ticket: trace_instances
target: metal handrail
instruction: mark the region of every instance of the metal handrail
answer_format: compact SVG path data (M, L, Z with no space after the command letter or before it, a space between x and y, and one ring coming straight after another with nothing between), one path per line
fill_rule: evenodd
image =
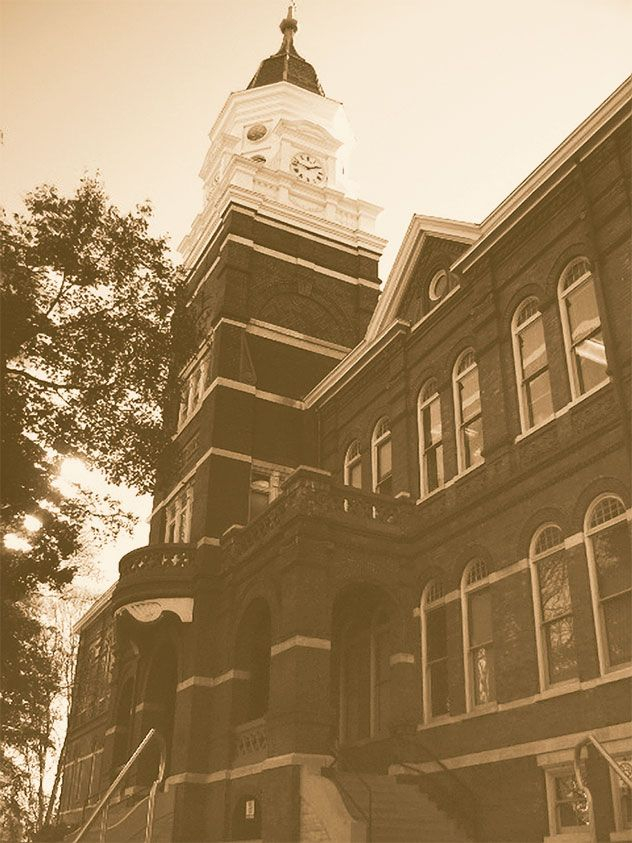
M625 784L632 790L632 776L619 764L593 735L589 733L575 745L573 758L574 776L579 790L586 801L586 807L588 819L588 826L591 843L597 843L597 837L592 794L584 777L581 767L581 757L582 749L586 746L593 746Z
M342 789L348 798L358 811L366 822L367 832L366 839L368 843L372 840L372 791L369 784L365 780L358 771L351 768L347 771L357 778L357 779L366 790L368 795L368 813L359 805L357 801L349 791L339 779L337 781L338 786ZM338 747L334 747L332 751L333 760L327 767L335 773L334 766L341 757L343 751Z
M82 840L97 818L109 804L111 798L132 767L152 741L158 741L160 752L160 757L158 773L156 779L152 782L149 794L146 819L145 843L151 843L151 833L153 825L156 791L164 777L166 765L166 744L161 734L152 728L138 746L109 787L89 818L71 843L78 843ZM107 829L104 821L101 832L101 840L103 840Z
M439 767L458 788L466 798L464 809L458 812L459 819L464 822L476 838L477 829L477 820L475 808L477 801L477 797L473 790L452 770L444 764L442 760L423 742L415 738L407 738L400 735L395 742L399 744L409 744L420 750L435 764ZM393 758L394 762L419 777L428 775L417 767L398 758ZM462 799L459 804L463 805Z

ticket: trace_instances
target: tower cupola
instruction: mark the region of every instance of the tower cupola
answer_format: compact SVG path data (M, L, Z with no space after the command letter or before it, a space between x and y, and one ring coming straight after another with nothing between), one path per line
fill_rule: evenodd
M284 38L278 51L261 62L257 71L249 84L248 89L256 88L284 81L322 96L326 96L320 84L314 67L298 54L293 43L294 35L298 28L298 24L292 13L291 5L286 16L279 26Z

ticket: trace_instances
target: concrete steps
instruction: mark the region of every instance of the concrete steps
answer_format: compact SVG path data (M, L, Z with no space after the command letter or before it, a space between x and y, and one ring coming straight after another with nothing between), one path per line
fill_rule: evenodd
M470 839L456 822L439 809L429 797L421 792L415 784L401 783L390 775L362 774L362 782L354 773L336 772L333 778L350 813L357 819L366 821L365 817L369 812L369 788L371 792L371 843L445 843L464 843Z

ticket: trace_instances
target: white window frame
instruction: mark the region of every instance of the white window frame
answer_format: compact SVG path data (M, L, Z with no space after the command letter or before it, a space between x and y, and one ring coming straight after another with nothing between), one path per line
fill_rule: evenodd
M576 682L578 677L551 683L547 642L544 633L545 624L542 611L539 570L538 565L541 560L565 550L564 538L560 526L552 522L545 522L535 531L531 540L529 550L529 562L533 603L538 664L539 684L541 692L554 685L558 687ZM560 542L543 551L536 553L537 542L544 531L550 528L554 528L560 532ZM571 601L571 610L570 614L574 622L574 615ZM573 635L575 638L575 630L573 625Z
M432 693L430 677L430 664L428 660L427 643L427 615L431 611L447 604L442 578L436 577L428 582L423 590L420 603L421 649L423 722L427 724L449 716L449 713L433 716L432 711ZM432 590L436 590L436 596L430 599Z
M573 774L573 766L571 762L544 768L546 789L547 807L549 830L549 835L544 838L545 842L549 841L557 843L578 843L578 841L588 841L591 835L588 826L580 825L569 827L559 826L557 818L557 799L555 782L556 778Z
M445 475L443 455L443 426L441 422L441 437L438 444L434 446L434 450L441 449L441 457L437 460L438 472L440 479L435 489L429 490L427 479L427 452L424 446L425 440L423 421L423 410L434 402L438 402L439 416L441 420L441 400L436 381L430 378L424 385L420 391L417 403L417 418L419 453L420 483L420 497L424 497L442 487L445 483Z
M349 445L345 453L343 469L343 480L344 484L360 489L362 488L362 457L359 442L356 438ZM352 471L358 464L360 467L360 486L353 486L350 482Z
M248 520L252 520L251 511L251 500L250 496L252 489L252 485L255 474L258 474L269 481L268 507L281 493L281 488L283 483L292 471L284 471L279 468L274 468L270 466L252 462L249 483L248 512Z
M539 303L535 297L529 297L521 302L516 309L513 316L511 325L514 366L518 394L521 429L523 434L535 427L545 423L554 417L553 409L548 417L538 423L530 421L531 409L527 389L528 382L525 378L522 357L520 350L520 334L538 320L542 320L542 314L539 308ZM548 359L548 350L546 344L546 337L544 337L546 365L538 372L536 376L546 373L548 381L549 392L552 401L552 395ZM537 310L520 323L518 321L521 313L526 306L534 302Z
M182 377L177 429L181 430L198 410L202 403L206 392L206 384L210 366L210 353L208 349L192 366L186 375Z
M385 416L380 418L374 427L371 442L372 487L373 493L378 493L379 486L385 480L392 476L393 459L392 436L391 424L389 418ZM390 474L386 474L380 478L378 476L378 449L388 442L389 440L391 444L391 469Z
M481 418L481 453L484 447L484 432L482 420L482 405L480 389L480 381L477 362L473 348L466 348L458 357L454 365L452 381L457 451L458 470L459 474L469 470L483 463L484 459L482 455L477 462L472 462L470 466L465 465L464 425L459 384L463 377L476 369L479 394L480 411L474 420ZM467 368L459 372L461 364L465 357L471 354L473 362Z
M566 302L568 296L586 284L592 283L595 294L595 300L597 308L597 317L599 321L599 328L603 333L603 328L597 300L595 280L590 261L584 256L578 256L569 262L561 273L558 285L558 300L565 350L566 360L572 400L576 401L583 395L600 387L608 381L607 367L604 371L603 380L589 390L582 391L580 387L575 354L571 333ZM565 288L565 281L569 270L580 261L585 262L588 268L585 273Z
M496 706L496 696L494 687L494 698L485 703L476 703L474 695L474 685L471 654L472 648L470 640L469 620L469 596L476 591L487 589L491 598L489 569L485 561L479 558L469 561L463 572L460 591L461 607L465 694L466 708L468 712L476 709L480 710ZM477 578L468 583L470 576L479 566ZM492 661L494 657L493 636L491 641L482 646L490 645L492 652ZM494 685L495 687L495 661L494 666Z
M193 500L193 488L190 483L184 487L170 500L165 509L165 543L189 543L191 535L191 527ZM174 540L181 533L184 540L174 542L169 540L172 524Z
M431 303L431 307L435 307L448 295L452 288L450 274L448 271L441 269L434 274L428 286L428 298ZM445 276L447 286L444 294L440 296L436 294L436 289L439 283Z
M621 780L615 771L609 765L609 770L613 812L615 830L610 835L610 841L629 841L632 830L630 826L625 826L621 801L621 791L620 784ZM618 763L625 759L632 759L632 745L628 751L624 749L614 751L608 748L614 759Z
M621 669L624 665L620 664L611 666L609 662L607 640L607 635L601 597L599 591L597 572L592 537L598 533L618 523L627 522L630 518L624 502L619 495L612 492L604 492L593 500L587 510L584 522L584 536L587 560L594 622L600 673L604 675L612 671ZM608 498L612 498L618 501L622 508L623 512L603 524L594 527L590 526L594 512L599 503Z

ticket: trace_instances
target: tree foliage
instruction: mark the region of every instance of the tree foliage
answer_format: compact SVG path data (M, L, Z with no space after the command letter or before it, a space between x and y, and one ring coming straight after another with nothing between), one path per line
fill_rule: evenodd
M0 755L5 810L25 780L14 760L48 752L50 724L45 715L59 691L61 665L51 649L54 632L37 613L37 595L42 586L59 591L73 579L73 558L82 545L84 524L92 517L104 514L120 523L110 501L98 501L86 494L78 498L65 497L54 485L60 461L66 455L78 456L102 471L109 482L136 487L142 494L152 490L155 460L163 444L161 406L168 375L171 340L170 326L178 285L165 238L150 234L151 209L147 203L123 214L109 200L99 178L84 178L72 196L64 196L53 186L43 185L25 197L25 213L0 218L2 272L0 286L2 302L0 352L2 423L0 450L2 485L2 630L3 751ZM24 518L36 514L42 529L25 537ZM12 534L29 538L22 548L5 544ZM39 799L35 824L41 820L42 805Z

